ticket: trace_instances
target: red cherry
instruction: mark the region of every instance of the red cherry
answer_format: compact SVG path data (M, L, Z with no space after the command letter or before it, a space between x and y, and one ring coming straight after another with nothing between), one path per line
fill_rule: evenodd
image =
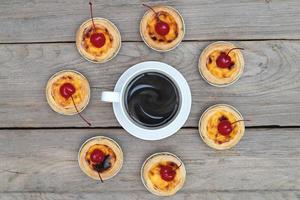
M75 92L76 90L73 84L69 83L64 83L60 88L60 93L63 97L67 99L71 97Z
M155 13L157 20L157 22L155 26L155 31L160 35L164 36L168 34L170 30L170 26L165 22L164 22L159 19L160 13L161 12L156 12L151 6L144 4L142 5L150 9Z
M216 61L217 66L221 68L232 68L230 67L234 65L234 63L232 61L230 56L229 55L229 54L231 51L239 49L240 50L245 50L242 48L233 48L229 50L228 53L222 52L221 52Z
M216 61L217 66L221 68L228 68L232 66L232 64L231 57L227 54L223 52L218 56L218 57Z
M62 95L65 99L69 99L71 97L73 104L76 110L76 111L83 120L90 126L92 125L80 114L80 113L76 105L72 95L76 92L76 90L73 84L69 83L65 83L60 87L60 91L61 97Z
M173 169L171 166L165 165L163 166L161 166L160 169L160 174L162 179L166 181L171 181L175 178L176 174L176 171L174 170Z
M104 161L105 157L104 153L100 150L99 149L95 149L91 154L91 161L95 163L100 164Z
M94 21L93 13L92 4L93 3L89 2L90 7L90 11L93 27L95 33L92 34L90 38L90 41L95 47L100 48L105 44L106 40L105 35L102 33L96 33L96 27Z
M232 123L231 123L227 120L224 120L220 121L218 125L218 129L219 133L225 136L228 136L232 131L233 130Z
M90 38L90 41L95 47L100 48L103 46L104 46L104 45L106 41L105 35L102 33L93 33Z
M158 21L155 26L155 31L160 35L164 36L168 34L170 29L169 25L165 22L161 21Z

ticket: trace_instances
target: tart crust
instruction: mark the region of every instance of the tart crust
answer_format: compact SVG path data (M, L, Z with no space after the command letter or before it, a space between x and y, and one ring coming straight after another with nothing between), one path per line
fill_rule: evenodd
M229 54L234 64L229 68L221 68L217 66L216 61L217 57L223 52L226 53L233 48L238 48L233 44L228 42L224 42L220 41L221 42L216 42L209 45L204 49L200 56L198 65L201 76L210 84L216 86L220 87L229 85L233 83L238 80L243 72L244 68L244 59L242 53L239 49L232 51Z
M173 195L183 187L185 181L186 175L186 170L184 165L182 161L175 155L168 152L160 152L162 153L157 153L152 155L148 158L147 158L142 167L141 171L141 175L142 181L147 190L156 195L161 196L169 196ZM177 169L176 170L176 175L173 181L167 181L163 180L160 176L160 165L164 165L169 163L176 164L177 166L181 166Z
M244 121L241 121L233 124L233 130L229 136L224 136L219 133L217 128L218 124L223 117L228 120L232 123L238 120L243 120L242 115L233 107L229 105L223 104L218 104L208 108L202 115L199 122L199 133L204 142L209 146L215 149L220 150L228 149L234 146L240 141L244 134L245 130L245 126Z
M83 111L86 106L88 105L90 97L90 88L88 80L80 73L76 71L70 70L65 70L58 72L51 77L48 82L46 88L46 96L48 103L53 110L61 114L66 115L71 115L78 114L71 98L65 99L60 93L60 87L65 83L70 83L74 85L76 92L72 96L77 107L79 112Z
M107 180L111 178L117 174L120 170L122 168L123 162L123 153L121 148L115 141L110 138L102 136L98 136L89 139L82 145L79 151L78 158L79 165L82 171L87 175L93 179L98 180L99 180L99 176L98 172L94 170L90 161L90 156L91 152L95 149L99 149L104 152L105 155L109 155L111 159L110 158L111 167L101 173L102 180Z
M110 21L106 19L102 18L93 18L96 28L96 33L103 33L106 39L105 45L100 48L94 47L90 41L90 37L93 32L93 24L91 19L84 22L79 28L76 35L76 46L80 54L89 61L97 63L103 63L108 61L115 57L119 51L121 46L121 36L119 31L115 25Z
M140 33L142 38L147 45L149 47L157 51L167 51L171 50L175 48L179 45L183 38L185 34L185 26L183 18L179 12L175 9L171 7L167 6L156 6L152 7L155 11L160 13L160 19L165 22L169 24L170 30L168 34L164 36L159 35L155 31L155 25L157 21L156 15L153 11L149 9L144 15L140 23Z

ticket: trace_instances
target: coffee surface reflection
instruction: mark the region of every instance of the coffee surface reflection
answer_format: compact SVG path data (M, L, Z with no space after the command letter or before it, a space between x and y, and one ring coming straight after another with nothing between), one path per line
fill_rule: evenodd
M173 82L169 78L162 74L154 72L149 73L144 73L134 78L128 86L125 95L125 106L130 117L137 123L143 126L150 127L159 127L164 125L171 121L176 115L179 108L180 103L180 99L179 94L177 88Z

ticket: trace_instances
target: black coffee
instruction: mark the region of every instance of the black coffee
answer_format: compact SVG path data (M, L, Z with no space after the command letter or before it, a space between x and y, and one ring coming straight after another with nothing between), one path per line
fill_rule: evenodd
M131 118L136 122L141 125L148 127L158 127L168 123L177 113L179 107L179 103L180 99L177 88L171 80L167 77L159 73L152 73L145 73L138 76L128 85L127 90L125 94L125 105L128 113Z

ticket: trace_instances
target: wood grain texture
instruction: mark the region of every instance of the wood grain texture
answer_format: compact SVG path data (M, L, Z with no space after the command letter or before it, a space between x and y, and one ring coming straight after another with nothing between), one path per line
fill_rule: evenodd
M147 200L163 199L160 197L156 197L148 193L141 191L135 191L134 193L130 192L116 192L112 193L108 192L106 193L101 192L101 193L92 192L84 193L46 193L1 193L0 200L72 200L76 199L81 200L101 199L110 200L114 200L122 198L122 200L136 200L140 199ZM238 200L242 199L253 200L275 200L299 200L300 195L300 191L269 191L241 192L237 191L221 192L207 192L203 191L198 193L191 192L187 193L180 193L168 199L177 200L197 200L201 199L218 200Z
M52 111L46 102L45 93L45 84L53 73L64 69L75 69L86 75L92 87L92 95L91 102L83 113L86 118L91 121L94 127L120 127L113 114L111 104L100 102L100 92L106 90L112 90L120 75L131 66L142 61L157 60L170 64L180 71L186 78L191 88L193 99L192 110L189 118L185 126L196 127L201 114L207 107L217 103L227 103L236 107L251 122L247 122L247 126L260 126L271 125L288 126L299 125L300 117L300 89L300 41L248 41L246 42L236 42L236 45L245 48L244 52L246 67L244 74L238 82L231 86L224 88L216 88L207 84L201 77L198 71L198 59L201 52L208 42L185 42L172 52L166 53L157 53L151 50L141 42L129 42L123 43L120 53L115 59L105 64L91 64L79 56L74 44L28 44L0 45L0 64L1 68L0 81L0 127L81 127L86 125L76 116L62 116Z
M234 0L226 0L226 2L218 0L169 0L171 1L161 0L144 1L136 0L116 0L112 1L98 0L94 0L94 16L107 18L114 22L119 28L125 41L142 41L139 32L139 22L146 9L140 4L145 3L152 5L160 4L173 6L181 12L186 22L186 40L221 40L227 39L231 40L248 39L300 39L300 0L242 0L238 1ZM74 41L76 31L82 22L89 18L89 8L86 0L74 0L70 1L58 0L47 1L45 0L2 0L0 8L0 43L35 42Z
M146 1L134 0L94 1L94 16L108 18L118 26L122 35L123 44L119 55L113 60L105 64L93 64L86 61L79 55L74 45L75 33L82 22L89 18L88 0L74 0L70 1L58 0L2 0L0 8L0 182L0 200L40 200L103 199L107 200L120 199L128 200L137 199L161 199L149 193L144 187L140 179L140 169L144 160L153 153L161 151L169 151L176 154L184 161L187 171L187 179L184 188L172 200L196 200L200 199L233 200L247 199L252 200L300 200L300 145L299 128L247 128L245 136L235 148L225 151L216 151L206 146L202 141L196 128L184 128L173 136L161 141L150 142L136 139L121 129L113 114L111 104L99 102L100 92L106 90L112 90L120 75L131 66L142 61L154 60L168 63L180 71L186 78L191 88L193 99L192 110L185 127L196 127L201 114L207 107L217 103L228 103L240 110L244 117L251 120L246 126L299 126L300 118L300 0L294 0L209 0L152 0ZM76 116L69 117L60 115L52 111L46 102L45 91L46 82L53 73L64 69L75 69L87 76L92 87L92 99L83 114L94 126L103 128L85 129L85 124ZM178 9L184 17L186 25L186 35L182 44L175 50L168 53L158 53L151 50L142 42L138 31L140 19L146 10L141 3L170 5ZM234 85L224 88L216 88L209 85L200 77L197 66L200 53L209 42L200 42L213 40L235 40L237 45L246 49L244 53L246 68L242 78ZM80 171L77 161L77 153L80 146L86 139L97 135L105 135L113 138L122 146L125 158L123 168L117 176L103 184L89 178Z
M153 142L143 141L130 136L120 129L57 129L53 130L0 130L0 192L8 193L21 192L67 193L95 192L112 193L142 196L148 194L140 179L140 169L144 160L153 153L163 151L169 151L179 156L185 164L187 171L187 180L181 194L185 196L192 195L201 195L201 193L228 192L255 192L271 191L295 191L299 192L300 188L300 164L299 129L248 129L243 139L234 149L225 151L217 151L208 147L202 142L197 129L183 129L173 136L165 140ZM77 160L77 153L80 146L85 140L96 135L104 135L115 139L122 147L125 156L123 168L117 176L103 184L89 178L80 171Z

